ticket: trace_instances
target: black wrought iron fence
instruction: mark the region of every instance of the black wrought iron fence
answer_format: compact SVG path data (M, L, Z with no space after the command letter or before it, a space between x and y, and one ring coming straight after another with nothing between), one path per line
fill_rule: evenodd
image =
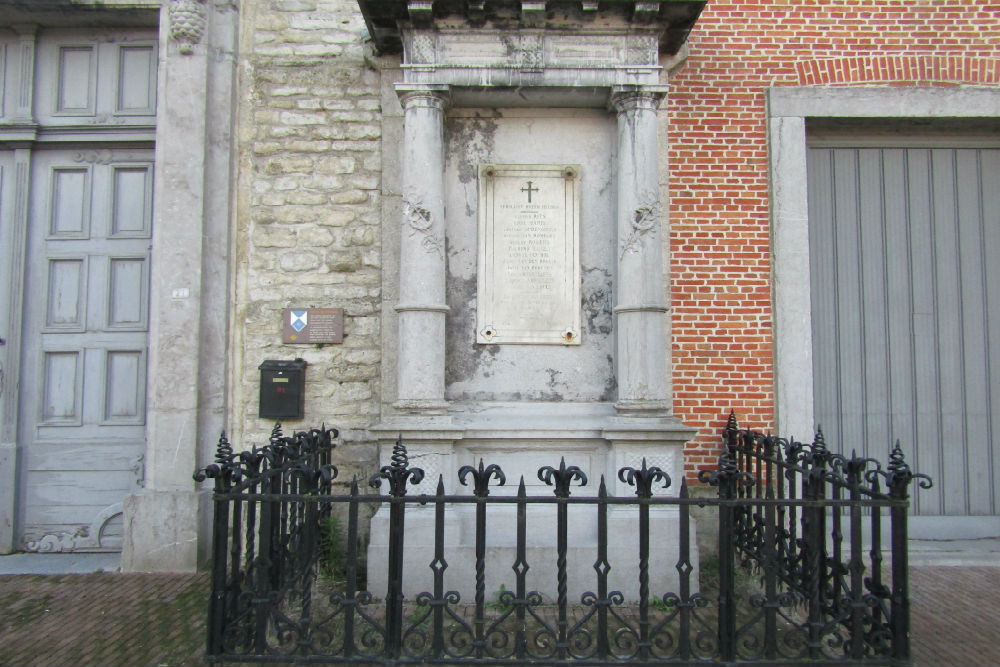
M335 469L329 462L337 432L323 428L284 437L277 426L268 446L236 454L223 435L214 464L195 474L198 480L215 479L215 536L207 654L209 662L436 664L620 664L689 665L710 663L909 665L906 521L908 487L913 479L928 487L930 480L909 470L897 445L884 469L876 460L831 454L820 436L809 445L739 429L731 417L717 469L701 471L698 478L718 489L718 496L692 498L683 479L676 494L667 496L672 480L657 467L621 468L617 476L635 495L613 496L602 478L594 495L579 494L590 483L582 469L564 462L537 470L538 479L554 489L552 495L528 495L523 477L514 496L489 493L508 480L498 465L463 466L457 478L471 493L447 495L442 477L434 494L407 495L407 487L421 483L424 471L410 465L404 444L397 442L391 461L367 482L374 488L387 481L388 495L363 494L356 479L346 493L334 492ZM358 539L363 506L388 508L388 546L384 562L367 562L367 569L385 568L385 590L368 590ZM487 596L488 567L491 540L486 511L500 506L513 508L514 557L495 596ZM460 507L474 508L473 565L466 598L450 576L446 527ZM636 550L626 569L636 573L635 595L614 588L613 571L624 566L609 557L609 508L625 508L636 521ZM570 591L570 507L595 523L592 586ZM407 517L419 511L433 515L433 558L416 573L404 547ZM335 577L318 575L324 535L337 504L346 505L345 547ZM529 515L554 504L555 563L540 563L528 535ZM699 505L717 516L718 556L694 557L692 509ZM653 533L650 513L675 511L677 540L667 545ZM552 595L529 587L529 569L554 566ZM672 562L677 576L651 578L651 560ZM423 574L429 587L407 597L407 582ZM881 539L885 522L891 535L888 546Z

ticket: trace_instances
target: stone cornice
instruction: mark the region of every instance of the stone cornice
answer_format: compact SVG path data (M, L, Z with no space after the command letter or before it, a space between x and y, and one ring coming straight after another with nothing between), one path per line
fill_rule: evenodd
M403 31L465 26L471 29L503 30L510 31L549 29L581 34L608 25L645 29L656 34L660 53L673 54L680 49L706 3L702 0L658 0L609 2L593 0L562 1L523 0L519 3L495 3L484 0L357 0L370 34L380 53L400 53L403 48Z
M34 24L45 27L96 27L101 26L130 27L155 27L159 19L159 9L164 0L104 0L100 2L93 0L80 0L71 4L65 0L8 0L0 3L5 24Z

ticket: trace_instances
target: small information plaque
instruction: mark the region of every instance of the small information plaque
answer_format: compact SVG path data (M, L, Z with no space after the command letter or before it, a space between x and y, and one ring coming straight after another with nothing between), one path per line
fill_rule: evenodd
M580 256L580 165L551 164L537 165L484 164L479 166L477 344L515 343L579 345L581 341Z
M324 343L339 344L343 342L343 335L344 325L342 309L330 309L310 308L302 309L291 308L283 310L283 332L282 337L283 343L302 344Z

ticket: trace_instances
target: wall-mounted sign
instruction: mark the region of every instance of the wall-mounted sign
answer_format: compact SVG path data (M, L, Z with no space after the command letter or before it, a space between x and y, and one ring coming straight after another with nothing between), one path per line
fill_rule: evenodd
M327 343L337 344L342 343L344 334L343 309L302 308L289 308L283 310L283 328L282 337L283 343L300 344Z
M580 198L581 165L549 164L523 165L483 164L479 166L477 344L520 343L579 345L581 341Z

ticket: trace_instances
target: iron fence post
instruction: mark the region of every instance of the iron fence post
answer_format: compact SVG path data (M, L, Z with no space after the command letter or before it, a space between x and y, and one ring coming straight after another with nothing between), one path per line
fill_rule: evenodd
M897 664L910 665L910 607L908 591L908 532L907 517L909 484L915 479L919 480L919 488L931 488L932 484L931 479L926 475L912 472L897 441L891 453L886 478L891 498L894 502L890 509L892 562L891 627L893 646L893 657Z
M386 596L386 646L389 659L400 657L402 635L402 620L403 592L402 583L404 562L403 557L405 517L404 506L400 501L390 505L388 563L388 588ZM402 494L397 496L393 493L393 497L401 498Z
M379 472L371 477L369 483L373 487L378 487L382 479L389 481L389 493L394 502L390 503L388 557L388 583L385 603L386 607L385 646L386 657L393 660L398 659L401 655L403 623L403 576L404 560L403 556L405 509L404 499L407 481L415 485L423 481L424 471L419 468L410 468L405 446L399 436L393 448L390 464L382 467Z
M597 657L602 660L607 658L610 649L608 639L608 584L607 577L610 567L607 557L607 522L608 514L607 489L604 477L602 474L599 489L597 511L597 546L598 554L593 567L597 574L598 591L596 599L598 620L597 649Z
M734 661L736 656L735 563L735 518L741 508L736 501L738 485L753 484L753 477L738 467L734 458L735 438L735 419L731 414L726 442L716 470L703 470L698 473L699 480L718 487L719 507L718 550L719 558L718 635L719 657L724 661Z
M809 456L805 457L803 461L808 467L804 491L804 499L811 502L803 511L803 535L806 557L805 583L808 597L809 656L814 659L822 657L822 638L824 622L825 579L826 559L824 490L825 480L825 468L828 456L821 431L816 437Z
M232 450L223 431L217 447L216 463L205 470L196 472L194 478L198 481L202 481L208 477L214 477L212 592L210 598L207 628L208 660L217 660L223 651L222 641L226 618L229 594L226 583L230 514L229 507L230 499L226 496L233 486L230 466L232 459Z
M485 573L486 551L486 500L489 494L489 480L495 477L501 486L505 484L506 478L500 467L495 464L484 466L484 461L480 459L478 469L472 466L462 466L458 472L459 480L462 485L467 485L467 477L471 476L473 480L473 494L478 499L476 503L475 527L475 599L476 615L474 620L476 657L481 658L485 649Z
M567 466L562 458L558 469L548 466L538 469L538 478L546 484L554 487L554 493L557 498L557 581L557 635L556 640L557 656L561 659L567 658L569 646L567 634L568 627L567 568L568 534L568 505L566 501L570 496L570 487L573 480L577 479L582 487L587 484L587 476L578 466Z
M516 605L515 610L517 622L516 643L516 658L522 660L526 657L527 650L526 614L527 598L526 575L530 567L526 559L526 528L527 508L525 484L523 474L520 479L517 495L516 516L516 559L512 567L516 577Z
M735 629L734 554L734 515L737 510L734 504L722 504L720 508L718 538L719 564L719 589L718 604L719 612L718 627L720 656L722 660L731 661L735 659ZM726 475L719 483L719 499L729 501L735 500L736 480Z
M254 651L257 655L266 653L267 645L267 629L269 617L268 601L270 596L273 552L272 545L273 530L272 526L273 514L272 509L273 501L261 500L260 523L260 540L258 546L257 562L254 571ZM265 494L270 492L269 486L265 485L262 490Z
M357 479L353 478L350 490L350 502L348 508L347 552L345 572L345 588L344 595L345 599L343 652L345 657L350 658L355 654L355 617L357 601L357 550L359 511L359 490Z
M679 657L684 660L688 660L691 656L691 645L690 638L692 602L690 589L691 585L691 575L693 568L690 557L690 506L684 502L679 509L679 553L676 567L679 577L679 596L678 605L680 617L678 652ZM679 498L683 501L689 498L689 492L686 479L682 477Z
M434 508L435 516L434 520L435 554L431 566L434 575L432 608L433 612L433 628L431 656L437 660L444 656L444 605L446 601L444 587L444 573L448 566L445 556L444 545L445 517L445 510L446 504L444 500L445 493L443 475L439 475Z
M663 488L668 488L671 483L669 475L656 466L648 467L644 456L639 470L629 467L622 468L618 474L620 480L635 487L635 492L639 500L639 628L639 657L643 662L649 659L651 650L649 611L649 548L650 544L649 501L653 497L652 489L655 482L663 482Z
M908 570L908 534L906 506L894 506L890 510L891 524L892 574L893 579L891 603L893 658L908 665L910 656L909 637L910 613L907 576ZM897 499L894 489L893 498Z

